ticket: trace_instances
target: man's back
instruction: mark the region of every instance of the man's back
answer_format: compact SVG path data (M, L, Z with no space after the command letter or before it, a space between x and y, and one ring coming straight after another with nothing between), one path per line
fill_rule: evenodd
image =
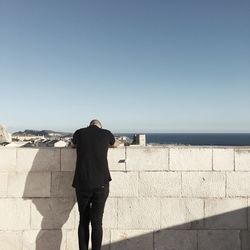
M94 125L90 125L89 127L80 129L75 132L73 136L73 142L77 148L77 158L75 174L73 183L73 187L80 189L88 189L95 188L99 186L107 184L111 179L108 167L107 157L107 153L109 146L114 144L115 140L113 134L109 131L98 127Z

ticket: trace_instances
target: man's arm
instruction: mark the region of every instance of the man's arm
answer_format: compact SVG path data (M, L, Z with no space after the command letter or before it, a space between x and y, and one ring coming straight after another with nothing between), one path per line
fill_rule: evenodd
M71 141L74 148L75 146L76 148L77 140L77 130L73 135L73 137Z
M120 142L119 141L115 139L114 135L110 132L110 142L109 140L110 147L115 148L119 146L120 144Z
M115 139L115 141L113 145L111 145L112 148L116 148L120 145L120 141Z

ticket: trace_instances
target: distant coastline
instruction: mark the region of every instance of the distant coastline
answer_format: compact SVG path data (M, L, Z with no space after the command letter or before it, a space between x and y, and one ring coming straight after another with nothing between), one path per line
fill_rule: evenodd
M147 145L178 145L211 146L250 146L250 133L136 133L139 134L146 134L146 141ZM65 144L69 145L72 137L74 133L66 132L60 132L49 130L28 130L19 131L12 134L12 138L17 141L18 140L26 141L31 140L38 142L37 140L48 143L48 139L54 142L56 140L62 140L68 142ZM121 138L125 137L125 141L132 143L135 133L114 133L116 137ZM36 139L31 139L34 137Z
M146 135L147 144L154 145L183 145L216 146L250 146L250 133L145 133ZM123 135L132 138L134 134L130 133L116 133L117 136Z

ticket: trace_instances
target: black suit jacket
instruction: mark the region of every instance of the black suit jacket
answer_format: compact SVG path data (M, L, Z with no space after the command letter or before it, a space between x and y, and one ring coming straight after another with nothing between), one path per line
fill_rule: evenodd
M78 189L87 190L91 189L107 184L111 179L110 173L108 167L107 154L109 146L115 144L115 139L113 134L108 130L102 129L92 124L91 126L77 130L73 136L73 142L76 146L77 154L76 166L75 173L72 186Z

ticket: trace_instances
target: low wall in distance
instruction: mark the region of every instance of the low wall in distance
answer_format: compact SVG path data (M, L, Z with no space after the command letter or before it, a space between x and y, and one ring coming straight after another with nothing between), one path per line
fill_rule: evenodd
M103 224L104 229L103 250L250 250L250 212L249 208L250 198L250 148L244 147L181 147L177 146L155 147L120 147L116 149L110 149L108 158L112 177L109 197L106 205ZM75 165L75 150L48 148L34 149L22 148L12 149L0 148L0 250L78 250L77 231L79 217L74 190L71 186Z

